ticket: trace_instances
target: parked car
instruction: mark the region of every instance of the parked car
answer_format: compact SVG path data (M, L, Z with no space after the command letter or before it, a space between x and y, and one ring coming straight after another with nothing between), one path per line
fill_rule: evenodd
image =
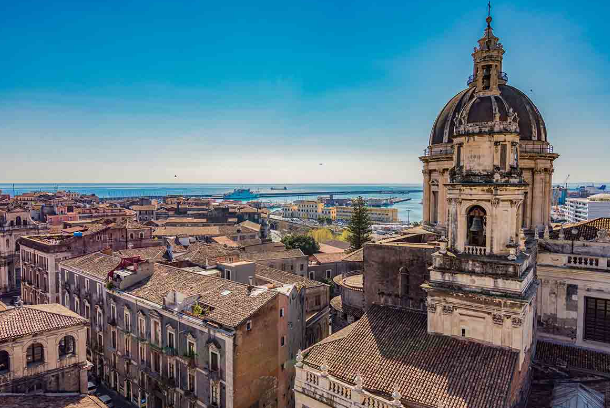
M103 395L98 398L109 408L114 408L114 405L110 396L106 395Z
M88 384L88 394L94 394L97 390L97 385L93 382L89 381Z

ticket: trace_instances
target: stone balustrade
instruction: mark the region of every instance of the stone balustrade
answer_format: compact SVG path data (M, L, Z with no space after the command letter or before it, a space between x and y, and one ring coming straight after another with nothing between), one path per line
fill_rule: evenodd
M69 356L64 356L59 358L57 364L57 368L63 368L68 367L74 365L78 363L78 359L77 355L67 355Z
M48 371L47 363L39 363L37 364L32 364L25 367L23 371L23 377L38 375L42 374Z
M487 249L486 247L478 246L465 246L463 252L470 255L487 255Z
M610 271L610 258L576 254L566 254L541 252L538 256L538 264L563 267L571 267L587 269L593 269L603 271Z
M299 394L315 399L322 404L329 405L336 408L401 408L403 407L399 400L393 400L381 398L380 396L374 395L362 389L361 381L355 380L358 385L351 385L343 382L329 375L327 372L315 370L305 365L300 366L297 364L296 369L295 390L297 394L297 402L299 398Z

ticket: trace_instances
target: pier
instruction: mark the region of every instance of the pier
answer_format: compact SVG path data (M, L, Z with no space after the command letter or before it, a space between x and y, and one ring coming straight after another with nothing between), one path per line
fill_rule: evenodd
M291 192L286 190L260 193L253 193L258 196L250 200L264 198L298 196L318 196L341 195L385 194L390 194L401 195L413 193L422 193L422 189L408 189L403 190L367 190L345 191L323 191L301 192ZM155 194L147 194L144 190L140 195L101 197L99 198L104 201L143 197L154 199L161 199L169 197L189 197L219 199L224 199L223 194L167 194L163 195Z

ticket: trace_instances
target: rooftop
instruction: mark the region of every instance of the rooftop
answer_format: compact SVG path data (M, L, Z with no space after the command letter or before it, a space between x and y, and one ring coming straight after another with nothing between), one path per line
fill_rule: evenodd
M300 249L291 249L287 250L280 251L256 252L251 252L243 253L242 256L243 259L254 261L259 261L281 259L287 259L301 257L305 256Z
M293 284L300 287L316 287L324 285L323 283L313 280L288 272L283 271L260 263L256 263L255 270L255 277L274 283L285 285L291 285Z
M159 305L163 305L164 298L171 291L179 292L187 296L199 295L199 303L212 307L202 318L225 326L236 327L252 315L277 295L272 291L254 291L247 285L212 276L205 276L162 264L155 264L153 275L123 291L137 297Z
M360 320L304 351L304 364L319 370L322 365L326 365L330 375L352 385L357 374L362 376L364 390L390 399L395 386L402 396L401 400L405 406L417 404L458 408L484 408L504 406L509 398L512 376L517 366L518 352L505 348L495 347L448 336L427 334L427 319L425 314L386 306L373 305Z
M95 396L85 395L68 395L54 394L50 395L38 394L5 394L0 397L3 408L39 408L43 407L66 408L104 408L107 406Z
M63 306L58 304L45 304L43 305L36 305L17 307L0 312L0 342L53 330L87 324L88 320L71 311Z
M610 217L599 218L572 224L563 224L564 240L580 240L581 238L587 241L595 240L598 236L598 231L603 230L610 231ZM558 239L560 231L560 229L555 229L549 233L551 239ZM576 233L571 232L576 229Z

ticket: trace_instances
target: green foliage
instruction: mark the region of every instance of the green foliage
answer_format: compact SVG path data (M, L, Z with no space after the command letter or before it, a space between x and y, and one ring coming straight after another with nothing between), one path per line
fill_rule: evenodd
M326 221L327 225L332 225L333 221L332 218L328 217L327 216Z
M315 239L311 236L305 235L289 235L282 238L281 242L285 245L287 249L300 249L306 255L311 255L319 251L319 246Z
M360 195L356 200L353 201L353 212L352 217L348 225L347 230L349 233L350 250L359 250L367 242L371 240L370 236L372 232L370 217L366 208L365 202Z
M202 306L198 304L195 304L192 309L192 313L196 316L200 316L203 315L203 311L204 313Z
M106 289L108 290L112 290L114 287L114 283L112 282L107 282L106 285Z
M308 232L308 236L313 237L314 240L318 243L333 239L334 238L334 234L333 233L330 229L326 228L318 228Z

